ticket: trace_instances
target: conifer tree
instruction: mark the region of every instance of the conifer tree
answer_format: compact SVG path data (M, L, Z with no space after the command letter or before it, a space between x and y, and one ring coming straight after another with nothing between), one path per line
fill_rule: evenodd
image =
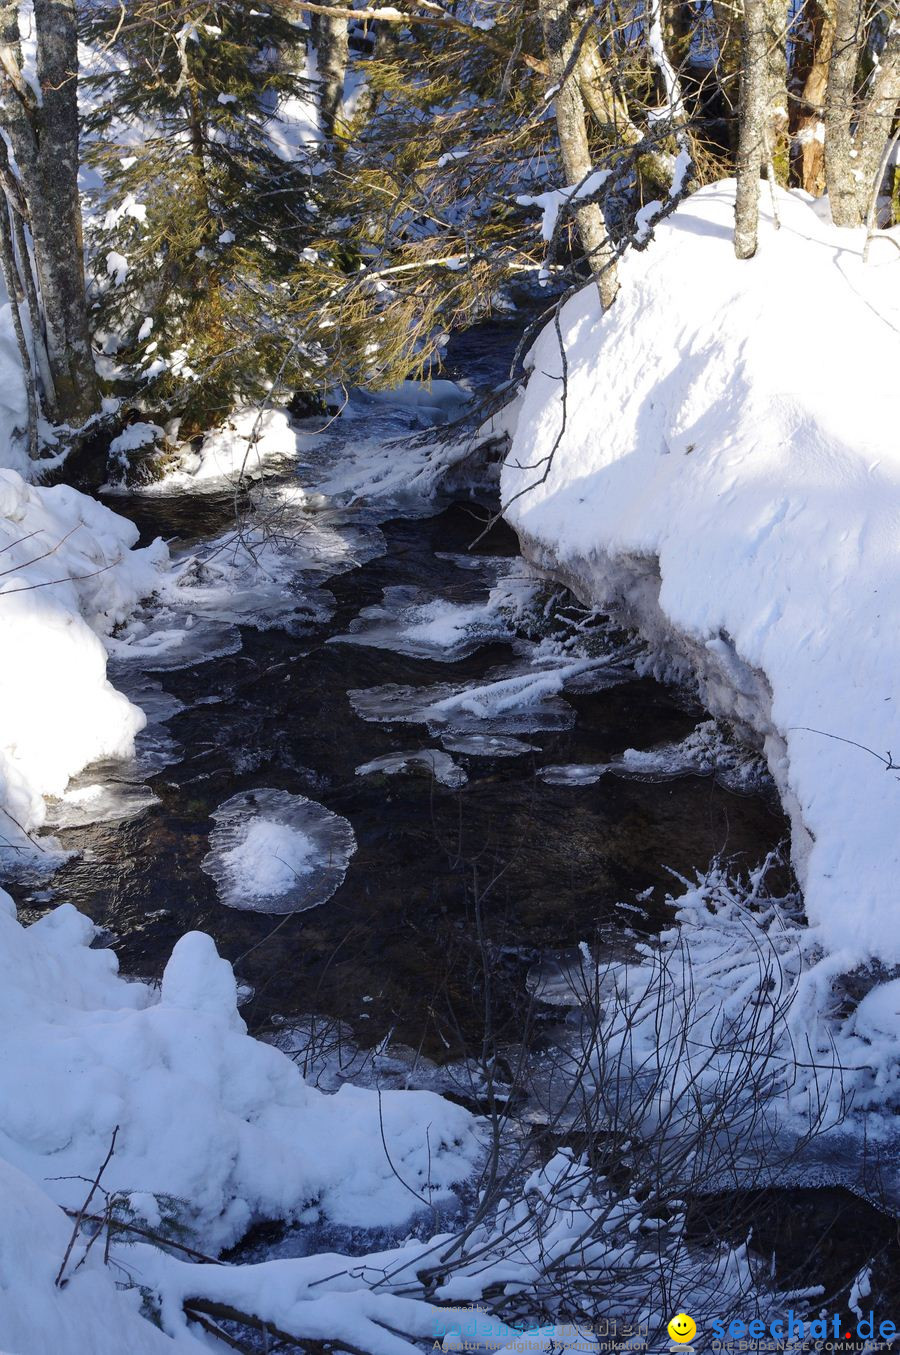
M84 36L98 50L109 44L108 68L90 79L95 108L87 121L89 156L103 182L92 240L98 283L98 316L108 348L145 387L147 403L159 408L189 409L187 433L231 409L236 399L259 397L271 373L310 365L295 343L289 277L306 243L317 208L311 162L301 147L288 153L272 136L273 119L282 101L304 96L303 35L286 0L273 0L264 7L241 1L186 9L178 0L137 0L123 25L117 3L91 9Z

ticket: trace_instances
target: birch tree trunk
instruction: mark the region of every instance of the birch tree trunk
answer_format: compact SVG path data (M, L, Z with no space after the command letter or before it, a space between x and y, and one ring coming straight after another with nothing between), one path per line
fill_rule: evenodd
M852 127L853 123L855 84L864 30L862 0L834 0L835 30L829 70L825 115L825 142L824 155L827 186L834 223L841 226L854 226L860 223Z
M838 226L859 226L865 219L886 145L900 104L900 17L895 0L891 0L885 41L871 76L864 102L857 108L856 87L861 55L871 36L862 0L836 0L835 35L829 71L825 121L825 170L833 220Z
M77 427L98 408L98 390L88 326L83 257L81 213L77 186L79 134L77 104L77 39L74 0L34 0L39 98L24 79L18 29L18 4L11 0L0 2L0 55L4 86L0 109L0 123L9 137L28 214L45 329L47 354L60 418Z
M611 145L622 143L633 147L643 139L643 134L631 117L624 97L615 87L608 64L602 56L596 31L592 27L582 43L578 61L578 78L581 95L597 127L608 139ZM663 154L648 152L637 158L637 169L654 197L664 193L671 181L671 164Z
M565 0L539 0L540 15L551 78L556 86L555 101L557 128L564 171L568 185L580 185L593 169L589 145L585 107L579 83L575 44L577 35L573 28L571 10ZM611 306L618 292L618 279L614 251L601 207L596 203L587 203L575 209L575 218L581 243L596 283L604 310Z
M857 203L861 221L865 220L871 197L882 187L875 182L881 172L886 144L890 138L895 118L900 110L900 11L891 19L885 43L872 76L871 89L860 117L855 140L857 177Z
M760 173L766 158L766 119L769 88L767 56L767 18L764 0L745 0L742 32L740 97L739 102L739 139L737 161L737 183L734 243L735 254L740 259L749 259L756 253L758 240Z

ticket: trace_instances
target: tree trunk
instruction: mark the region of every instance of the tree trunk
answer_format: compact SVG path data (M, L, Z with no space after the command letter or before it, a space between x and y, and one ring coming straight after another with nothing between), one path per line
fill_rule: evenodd
M803 65L799 73L802 80L802 96L793 127L795 145L794 172L800 186L814 197L820 197L825 191L824 125L824 110L827 93L829 71L835 28L833 16L820 3L810 13L808 35L803 42Z
M0 263L9 299L11 316L22 368L26 396L29 457L36 459L38 455L37 422L38 414L33 367L21 316L21 305L24 298L24 292L16 264L13 244L11 212L4 194L0 192Z
M734 246L738 259L749 259L756 253L758 236L760 173L766 158L766 120L769 89L767 54L767 18L764 0L745 0L741 52L741 81L739 107L739 134Z
M74 0L34 0L34 15L37 43L37 77L41 92L40 101L24 81L18 31L18 4L5 0L0 6L0 52L7 81L0 112L0 122L10 138L27 207L46 333L46 346L60 418L76 427L98 409L98 390L88 327L83 257L81 213L77 185L79 135L77 105L77 41Z
M557 86L555 97L556 117L561 156L568 185L580 185L593 169L588 138L585 108L579 83L575 50L576 35L573 31L570 8L565 0L539 0L540 15L551 78ZM597 203L587 203L575 209L575 218L581 243L597 285L603 309L607 309L614 301L618 291L618 281L614 250L609 237L602 209Z
M835 29L826 96L824 153L826 177L833 221L840 226L853 226L861 224L852 129L856 78L864 31L863 0L835 0Z
M624 97L616 90L610 70L601 53L596 31L592 26L581 46L578 63L578 79L581 95L597 127L612 146L621 145L634 146L644 138L642 132L632 120ZM668 190L672 178L670 162L663 154L648 152L638 157L637 169L650 197L663 196Z
M349 30L347 18L313 13L310 18L312 40L316 50L319 85L319 105L322 131L329 140L342 136L341 111L344 93L345 78L349 59Z
M859 120L855 141L858 191L857 200L861 219L866 218L871 197L882 187L876 181L882 170L882 160L900 104L900 15L896 15L891 21L877 67L873 73L871 90Z
M766 160L773 166L778 183L787 186L790 172L790 139L788 134L787 51L788 0L765 0L767 88L766 131Z

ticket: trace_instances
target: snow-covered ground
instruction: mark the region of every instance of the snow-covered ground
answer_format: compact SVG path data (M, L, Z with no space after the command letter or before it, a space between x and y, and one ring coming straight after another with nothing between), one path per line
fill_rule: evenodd
M696 674L709 709L739 722L763 747L792 819L794 857L804 888L812 941L824 950L832 974L874 958L890 965L900 962L897 885L900 868L900 785L895 771L884 774L889 749L898 747L900 544L900 444L897 437L896 386L900 363L900 261L893 246L876 240L868 264L861 262L864 233L836 229L824 217L823 204L779 191L777 232L766 193L758 257L739 263L732 250L734 186L730 181L701 189L660 226L650 248L625 258L620 297L605 316L590 286L571 299L560 313L567 381L554 326L543 331L530 356L531 372L501 483L506 512L530 558L573 585L586 601L615 608L650 639L659 670Z

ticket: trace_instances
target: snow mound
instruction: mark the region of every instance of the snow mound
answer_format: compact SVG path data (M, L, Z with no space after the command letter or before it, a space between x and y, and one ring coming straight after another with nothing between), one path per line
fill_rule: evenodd
M144 720L142 713L106 681L107 653L103 639L158 585L168 553L162 542L142 550L132 550L139 535L135 526L101 504L65 485L43 488L28 485L14 470L0 470L0 626L3 638L0 689L0 845L22 846L22 834L44 823L44 796L62 796L71 777L99 757L129 757Z
M329 1097L308 1086L289 1057L249 1036L237 1010L235 976L208 936L192 931L178 941L158 989L119 978L115 954L90 946L97 932L88 919L66 904L25 929L17 922L12 901L0 890L0 1160L25 1173L56 1203L78 1208L108 1150L117 1124L115 1150L102 1179L107 1190L142 1194L142 1215L152 1221L154 1209L172 1212L205 1251L230 1246L256 1218L280 1218L308 1222L322 1219L358 1227L401 1225L420 1207L412 1191L447 1203L451 1186L467 1178L480 1152L475 1122L467 1112L426 1092L371 1092L348 1087ZM0 1303L0 1332L5 1332L7 1303ZM58 1268L65 1248L55 1247ZM0 1252L7 1231L0 1226Z
M900 858L900 784L871 756L897 746L896 677L900 655L895 601L900 589L900 447L896 435L896 385L900 362L900 258L877 243L866 266L860 257L865 232L840 230L825 222L802 194L777 193L781 230L774 232L766 194L759 255L737 262L732 251L734 184L728 182L701 189L659 226L651 247L624 260L620 298L605 316L590 286L568 301L559 318L569 369L565 415L561 403L561 362L556 331L548 326L530 354L531 373L501 485L508 516L529 556L597 605L611 605L649 637L661 666L697 675L707 707L751 732L765 751L793 823L795 857L815 938L847 967L874 955L890 964L900 961L896 900Z
M289 464L297 458L298 436L287 413L282 409L249 406L234 413L224 425L206 434L198 451L184 449L180 467L149 488L158 492L167 492L174 488L196 488L204 490L219 490L242 481L257 478L265 471Z
M431 749L400 752L379 757L356 768L356 775L362 776L375 774L390 775L412 772L423 771L441 784L451 788L459 788L469 781L466 772L444 751Z
M201 863L204 871L215 879L221 901L229 907L279 914L305 911L326 902L341 884L357 845L350 822L308 798L269 788L238 793L212 813L216 826L210 836L210 851Z

